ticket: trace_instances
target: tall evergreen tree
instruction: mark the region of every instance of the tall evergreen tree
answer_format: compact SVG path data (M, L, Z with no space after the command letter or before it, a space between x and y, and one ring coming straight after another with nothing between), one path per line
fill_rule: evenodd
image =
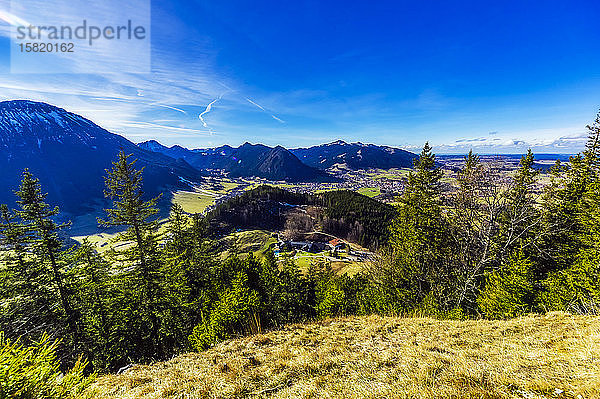
M58 231L69 224L57 224L53 218L59 214L59 207L52 208L45 202L47 194L42 193L40 182L27 169L23 171L21 184L16 194L19 198L16 203L21 207L16 213L25 224L25 228L31 233L30 244L42 267L48 265L51 273L45 274L43 268L40 272L56 287L59 298L59 302L65 315L68 324L72 333L78 334L77 318L71 300L63 270L64 265L60 258L62 244L58 235Z
M25 276L28 274L26 270L25 249L29 241L29 237L26 227L18 222L18 217L15 212L10 210L6 204L0 204L0 243L9 249L6 254L9 259L10 264L12 259L17 263L21 273Z
M453 242L455 246L456 263L454 268L455 276L457 280L457 293L456 306L472 309L483 274L488 262L488 254L493 226L493 211L490 205L494 202L488 201L482 201L482 197L487 194L486 187L487 182L484 169L479 157L471 150L464 159L465 165L458 173L458 190L454 193L449 211L450 222L452 226Z
M571 157L571 164L558 184L552 186L545 203L546 213L546 229L551 232L544 243L550 254L553 267L543 283L545 289L540 295L543 308L550 310L564 310L581 313L600 313L600 174L600 112L592 125L587 126L589 135L585 150L582 155Z
M87 353L87 357L96 369L104 369L111 365L111 354L114 348L111 347L112 326L115 321L115 314L119 315L118 310L113 308L113 299L115 294L111 288L110 267L109 262L97 253L94 245L90 243L88 239L84 239L80 246L72 249L71 258L76 285L77 295L77 303L84 327L84 349Z
M426 311L436 312L452 307L450 296L451 257L448 225L441 208L441 185L442 171L436 163L432 149L427 142L415 164L415 172L410 172L405 192L401 198L397 216L392 223L389 253L380 264L375 265L370 271L372 281L383 290L380 295L382 301L374 306L382 311L405 312L421 306Z
M534 188L539 171L533 167L535 159L530 148L525 156L521 157L520 166L516 173L511 186L505 194L507 198L506 206L500 217L500 236L497 243L498 258L507 259L516 249L522 248L529 255L534 251L534 247L538 238L542 221L538 201Z
M159 197L153 198L147 201L143 201L142 180L143 167L140 171L135 169L136 160L128 161L132 154L128 155L121 151L111 170L107 170L107 174L104 178L106 187L103 195L113 201L113 208L106 209L107 219L98 219L100 225L107 227L116 226L127 227L127 231L121 235L122 238L134 240L136 245L135 254L143 272L147 271L147 259L155 243L153 232L157 225L156 220L150 219L159 212L156 206Z
M589 243L582 239L586 230L582 217L594 211L588 207L595 202L589 200L588 192L594 190L600 180L599 166L600 162L600 111L596 117L595 122L587 127L589 133L586 148L582 154L570 157L569 166L555 165L552 170L552 183L546 187L543 199L543 221L544 233L541 238L539 245L544 266L543 272L548 273L567 268L572 264L573 260L581 250L589 247Z
M596 116L595 120L591 125L587 125L586 127L588 131L588 140L586 144L586 149L584 152L584 157L588 159L589 164L593 166L593 171L598 172L600 162L599 158L600 146L600 112L598 112Z
M121 272L129 278L122 279L123 299L135 305L125 307L125 319L132 323L130 328L136 332L130 335L137 341L132 344L147 358L162 357L164 353L163 343L160 338L161 326L160 311L163 307L161 264L156 235L157 221L153 218L158 212L156 206L159 196L146 201L143 199L142 180L143 167L140 171L135 168L136 160L129 161L130 156L121 151L111 170L107 170L105 178L105 196L113 201L113 208L106 209L107 219L97 219L102 226L119 226L128 228L119 235L119 239L132 241L133 245L120 253L122 263L126 265Z
M412 201L421 201L429 203L439 203L441 190L441 179L443 175L443 171L436 163L436 158L432 151L432 147L426 142L418 158L413 161L415 171L410 172L408 178L408 183L405 190L405 193L402 199L405 203Z
M54 303L53 296L45 287L47 283L41 281L40 274L35 271L40 268L39 262L35 262L29 253L30 233L26 226L21 222L15 212L9 209L7 205L3 204L0 207L0 248L4 249L0 254L0 260L3 266L0 270L0 296L6 305L0 313L0 324L3 328L4 333L15 339L33 330L39 325L53 319L49 304Z

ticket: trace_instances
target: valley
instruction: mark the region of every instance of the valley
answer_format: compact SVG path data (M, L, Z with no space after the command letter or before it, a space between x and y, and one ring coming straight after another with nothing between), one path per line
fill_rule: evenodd
M175 204L180 205L185 213L206 215L219 206L251 190L264 185L281 189L298 194L320 194L338 190L349 190L387 204L395 205L404 190L411 168L378 169L374 168L354 170L343 164L336 164L326 171L336 178L337 182L299 182L273 181L258 177L225 177L222 172L213 172L200 183L192 184L190 189L167 193L166 200L161 202L161 213L159 234L164 235L170 205ZM287 240L287 251L282 238L284 229L264 230L249 228L222 235L219 246L223 259L233 254L251 252L260 258L268 251L274 251L279 264L293 262L305 271L316 264L328 264L337 274L348 273L354 274L361 270L365 263L373 259L374 253L354 242L346 242L348 249L333 256L334 248L327 243L340 237L330 236L331 240L311 241L298 239L305 244L291 248ZM88 215L83 215L75 218L71 230L72 238L79 242L86 238L102 252L114 246L118 248L127 244L114 241L118 231L115 229L87 235L76 235L77 231L90 231L98 227L95 218L101 211ZM464 157L441 156L443 176L442 181L450 187L457 186L456 173L464 164ZM501 170L507 180L518 167L518 157L485 157L483 162L489 165L500 163L496 168ZM540 189L549 182L547 173L542 173L539 178L540 182ZM301 248L314 243L322 247L318 250L305 251ZM542 155L541 158L558 159L555 155ZM79 229L80 224L87 228Z
M155 141L135 144L76 115L47 104L20 101L0 103L0 158L8 167L0 170L0 177L15 187L2 193L8 204L0 209L0 277L3 283L0 317L7 339L0 335L4 353L27 352L61 356L49 361L57 372L67 372L53 380L73 382L87 397L248 397L326 396L359 398L376 384L378 395L388 397L402 387L413 397L436 391L449 395L527 398L597 393L597 386L561 373L556 366L568 362L578 377L598 365L581 347L597 335L595 311L598 293L596 276L597 209L593 208L589 220L581 210L596 202L598 183L580 183L580 176L590 176L599 156L588 152L573 158L552 154L496 155L436 156L427 142L418 156L392 147L340 141L297 150L254 144L190 150L180 146L166 147ZM572 357L560 352L537 378L525 378L541 357L549 357L555 347L577 353ZM563 245L564 258L547 256ZM578 223L582 225L569 236L560 235ZM585 201L579 202L579 187L585 187ZM347 391L335 381L352 381ZM490 354L483 362L479 357L483 347ZM85 160L91 168L72 168ZM356 375L367 376L371 382L365 385ZM104 374L89 388L96 375L92 371ZM507 369L517 377L504 378ZM560 328L562 335L545 331ZM197 392L198 377L205 383Z
M519 1L150 1L4 0L0 7L0 25L4 54L0 59L0 399L600 399L600 219L599 0L535 2Z

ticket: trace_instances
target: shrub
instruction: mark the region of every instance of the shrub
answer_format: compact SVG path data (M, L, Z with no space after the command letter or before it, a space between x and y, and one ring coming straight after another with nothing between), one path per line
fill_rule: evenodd
M484 288L477 299L480 308L486 317L504 319L518 316L529 312L532 308L533 289L532 262L524 255L521 250L508 259L502 268L489 274L486 279Z
M317 285L317 292L316 296L317 298L316 313L321 318L332 317L337 315L344 314L346 299L344 291L340 288L334 279L320 281Z
M545 289L540 295L540 301L543 307L547 310L554 310L567 311L577 313L598 313L600 310L600 254L590 251L582 251L575 263L566 269L551 273L543 283Z
M23 346L19 341L11 342L5 338L3 333L0 333L0 398L31 399L37 398L52 399L63 399L90 397L83 392L93 381L96 375L85 376L84 371L87 365L87 361L79 359L72 368L63 374L60 370L60 364L56 357L56 349L59 343L58 341L51 343L47 335L31 346Z
M190 343L195 350L200 351L208 348L229 337L231 331L237 331L246 333L255 332L260 328L260 322L258 312L260 305L258 292L248 287L248 276L241 271L232 282L231 288L224 290L220 297L218 302L206 320L195 327L189 338Z

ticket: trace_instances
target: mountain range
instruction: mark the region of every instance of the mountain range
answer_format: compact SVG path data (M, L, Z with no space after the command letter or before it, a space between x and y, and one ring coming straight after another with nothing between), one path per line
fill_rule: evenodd
M86 212L102 201L104 185L103 177L121 149L137 159L136 168L144 168L144 190L149 196L158 194L168 187L189 188L187 181L198 182L202 180L201 173L183 160L177 160L159 153L145 150L121 136L111 133L83 117L51 105L37 102L19 100L0 102L0 188L0 203L14 204L16 199L14 192L18 187L23 169L28 168L40 180L43 190L48 193L47 201L52 204L59 204L63 211L77 214Z
M336 142L308 148L288 149L280 146L272 147L247 142L237 148L227 145L215 148L189 149L179 146L166 147L154 140L136 144L119 135L110 132L81 116L49 104L24 100L0 102L0 188L0 203L16 204L14 192L18 187L23 169L28 168L41 182L44 191L48 193L48 203L60 205L63 211L75 214L85 213L103 203L104 176L121 149L137 160L136 167L143 168L144 190L148 196L175 189L189 189L191 185L198 183L212 170L220 170L232 177L259 177L275 181L304 182L334 182L339 180L326 170L341 163L350 168L376 168L409 167L416 156L404 150L371 144Z
M199 170L216 169L227 171L231 177L259 177L275 181L306 182L330 182L338 180L323 171L304 164L290 151L280 146L270 147L260 144L251 144L247 142L236 148L226 145L218 148L189 150L180 146L166 147L154 140L137 144L143 149L155 151L174 158L182 159Z
M327 169L337 164L341 164L350 169L361 169L376 168L383 169L411 167L416 155L410 152L397 148L386 146L380 146L372 144L364 144L359 142L353 143L347 143L340 140L331 143L305 148L290 149L290 151L300 159L303 163L316 168Z
M280 146L270 147L260 144L251 144L247 142L236 148L227 145L219 147L206 149L189 149L176 145L168 148L155 140L151 140L137 144L142 148L150 151L154 151L178 159L182 159L198 169L218 169L227 171L233 177L248 177L252 176L261 177L271 180L281 180L306 182L317 181L332 181L333 177L325 172L329 169L339 164L351 169L381 168L382 169L411 167L416 155L407 151L396 148L371 144L355 143L347 143L341 140L330 143L307 148L287 149Z

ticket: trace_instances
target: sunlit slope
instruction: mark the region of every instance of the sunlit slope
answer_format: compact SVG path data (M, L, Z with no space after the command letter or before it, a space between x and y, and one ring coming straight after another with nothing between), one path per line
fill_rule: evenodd
M232 398L236 397L311 398L529 398L600 398L600 318L553 313L545 316L534 316L505 321L441 321L428 318L356 317L289 326L285 329L225 342L205 352L182 355L170 361L149 366L137 366L121 375L109 375L100 378L96 386L99 398Z

